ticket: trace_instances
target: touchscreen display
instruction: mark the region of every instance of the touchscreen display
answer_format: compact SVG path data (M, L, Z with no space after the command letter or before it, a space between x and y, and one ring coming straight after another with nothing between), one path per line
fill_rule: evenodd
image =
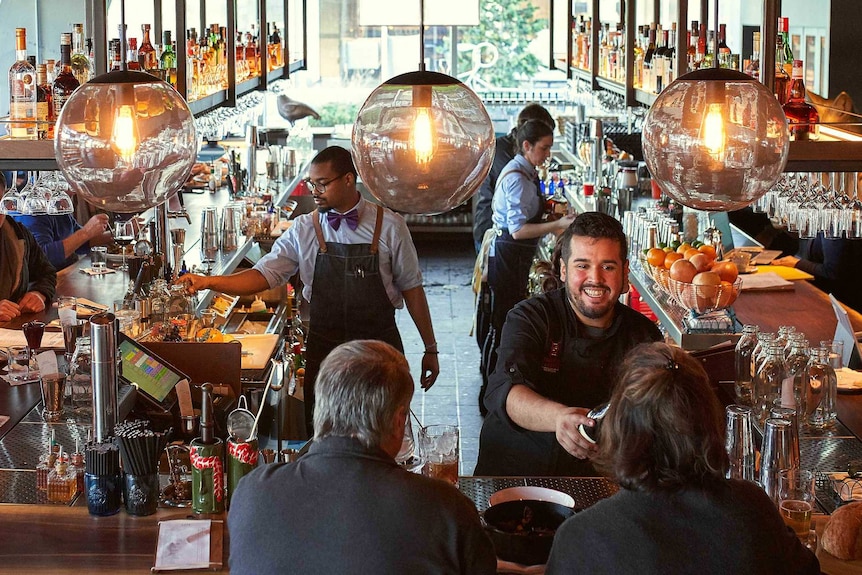
M157 401L162 402L178 382L186 376L173 368L131 340L123 338L119 346L121 361L121 372L124 379L138 387L142 391Z

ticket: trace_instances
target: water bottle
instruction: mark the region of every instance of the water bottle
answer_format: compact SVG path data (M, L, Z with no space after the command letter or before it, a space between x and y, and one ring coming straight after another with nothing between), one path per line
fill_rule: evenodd
M735 348L735 392L737 404L750 406L752 403L752 362L751 357L757 343L757 335L760 329L755 325L744 325L742 334Z

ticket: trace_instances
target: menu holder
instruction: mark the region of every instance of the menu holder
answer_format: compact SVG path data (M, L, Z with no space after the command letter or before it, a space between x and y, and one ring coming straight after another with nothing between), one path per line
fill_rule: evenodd
M223 566L224 536L224 523L220 520L177 519L159 522L159 530L154 565L151 572L163 572L181 570L220 570Z

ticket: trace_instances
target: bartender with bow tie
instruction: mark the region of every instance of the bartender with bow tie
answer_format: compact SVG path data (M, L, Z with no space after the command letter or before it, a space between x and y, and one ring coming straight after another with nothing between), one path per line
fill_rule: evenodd
M426 348L422 361L421 385L427 391L435 382L439 369L436 343L415 247L403 218L388 209L369 202L362 198L356 187L357 175L349 150L334 146L323 150L312 160L306 184L312 193L317 209L296 218L293 224L275 243L271 252L259 260L253 268L226 276L205 276L186 274L179 279L193 292L206 288L234 295L250 295L286 283L298 271L304 286L301 294L310 304L310 328L306 343L305 410L307 428L311 428L314 397L314 381L321 362L331 350L343 342L359 339L375 339L387 342L403 353L403 346L395 321L394 310L406 305Z

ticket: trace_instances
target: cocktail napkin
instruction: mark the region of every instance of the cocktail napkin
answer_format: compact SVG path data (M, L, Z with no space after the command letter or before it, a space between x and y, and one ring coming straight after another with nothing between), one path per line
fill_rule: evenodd
M848 368L843 367L834 371L836 371L838 389L845 390L862 390L862 373Z

